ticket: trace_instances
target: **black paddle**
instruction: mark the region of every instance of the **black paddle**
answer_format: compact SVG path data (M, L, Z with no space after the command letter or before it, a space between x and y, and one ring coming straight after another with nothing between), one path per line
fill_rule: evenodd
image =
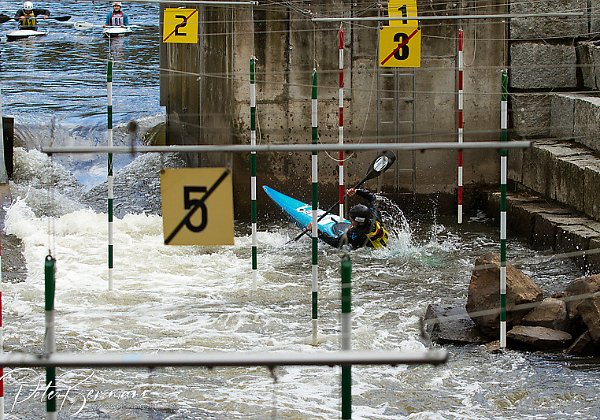
M361 181L354 186L354 189L358 188L368 180L378 177L380 175L392 166L396 159L395 154L391 151L384 151L372 162L366 175ZM317 222L321 220L337 206L340 204L340 200L339 200L323 213L317 220ZM309 231L306 227L303 231L291 240L296 241Z
M10 21L16 21L16 19L4 14L0 14L0 23L4 23ZM72 17L70 16L59 16L55 17L49 17L45 19L50 19L59 21L63 22L67 21Z

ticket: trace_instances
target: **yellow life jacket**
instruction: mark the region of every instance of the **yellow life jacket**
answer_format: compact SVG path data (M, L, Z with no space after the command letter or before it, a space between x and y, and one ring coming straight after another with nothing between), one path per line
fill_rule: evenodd
M21 28L35 28L37 24L36 18L33 12L30 14L26 14L25 13L24 18L21 22Z
M373 229L368 233L366 235L370 242L372 246L376 249L381 248L387 246L389 234L381 225L376 219Z

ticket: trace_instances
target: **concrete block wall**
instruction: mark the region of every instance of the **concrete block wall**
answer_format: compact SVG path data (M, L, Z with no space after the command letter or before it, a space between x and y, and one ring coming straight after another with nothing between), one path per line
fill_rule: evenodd
M508 225L524 236L537 248L549 248L556 252L574 253L576 261L585 270L600 271L600 190L600 46L596 45L600 28L594 11L600 12L600 0L562 2L554 0L544 0L533 3L511 3L511 13L532 13L546 11L579 11L583 16L558 18L513 19L511 23L509 44L510 56L510 139L525 139L533 141L529 150L509 152L509 179L514 182L516 192L510 197ZM497 196L490 199L491 208L496 206Z

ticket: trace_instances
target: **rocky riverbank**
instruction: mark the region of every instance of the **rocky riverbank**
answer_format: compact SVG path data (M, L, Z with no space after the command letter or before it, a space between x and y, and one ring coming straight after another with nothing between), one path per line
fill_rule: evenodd
M518 350L537 351L561 351L574 355L600 355L600 274L578 278L570 282L562 292L547 296L544 292L532 279L507 262L506 273L506 329L507 347ZM467 301L464 307L442 307L438 305L429 305L425 315L427 331L433 341L441 344L462 343L491 344L499 338L500 332L499 288L500 268L500 260L497 255L487 254L476 259L469 287Z

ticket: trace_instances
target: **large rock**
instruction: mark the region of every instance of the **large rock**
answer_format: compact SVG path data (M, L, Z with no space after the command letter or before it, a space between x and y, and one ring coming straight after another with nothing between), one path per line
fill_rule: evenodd
M522 319L521 324L527 326L539 326L557 330L568 331L569 322L567 313L566 304L563 300L554 298L546 298Z
M529 349L534 348L540 350L555 350L564 349L572 339L572 336L567 332L555 330L549 328L533 326L524 326L518 325L507 332L507 341L511 347L519 349L524 348Z
M435 304L429 304L424 317L427 325L426 331L430 335L431 340L439 344L458 343L482 343L483 340L476 326L463 307L445 307Z
M565 290L565 300L567 304L567 310L570 318L574 319L580 316L578 309L578 305L585 299L592 298L595 293L600 291L600 275L592 275L594 276L581 277L574 280L568 284Z
M577 306L577 310L580 314L583 321L587 327L593 341L596 345L600 344L600 297L585 299Z
M589 331L586 331L574 340L572 344L564 352L571 355L591 356L596 354L597 349L594 345Z
M469 286L466 308L469 315L484 334L497 337L499 333L500 313L500 295L499 290L500 268L500 260L498 255L486 254L476 259ZM506 296L507 330L518 324L525 314L531 310L531 303L541 301L543 297L543 291L531 279L511 264L507 262L506 273Z

